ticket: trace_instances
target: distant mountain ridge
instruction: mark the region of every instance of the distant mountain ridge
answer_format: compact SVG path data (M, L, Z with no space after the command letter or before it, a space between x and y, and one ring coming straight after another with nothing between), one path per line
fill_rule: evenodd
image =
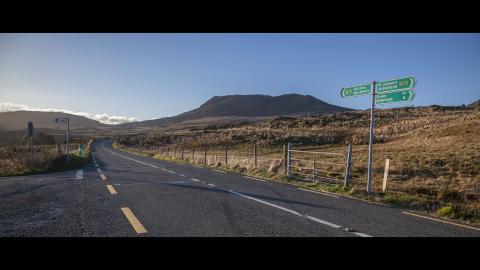
M65 125L61 124L55 123L55 118L60 117L70 117L70 129L93 128L100 128L108 126L97 121L81 116L63 113L61 112L51 112L29 111L13 111L9 112L0 112L0 130L21 130L26 129L28 121L32 121L35 128L61 129L65 129Z
M199 107L195 109L172 117L168 117L151 120L123 124L118 126L133 126L137 127L142 126L160 126L188 121L192 121L203 118L212 120L224 118L250 118L299 115L331 113L353 110L348 108L332 105L309 95L291 94L279 95L281 96L257 95L238 95L216 96L213 97Z

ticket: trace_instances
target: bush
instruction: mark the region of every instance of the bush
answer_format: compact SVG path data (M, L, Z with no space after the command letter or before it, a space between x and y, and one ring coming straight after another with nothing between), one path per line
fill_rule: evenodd
M445 217L453 217L454 213L453 207L451 206L445 206L437 210L437 214L440 216Z

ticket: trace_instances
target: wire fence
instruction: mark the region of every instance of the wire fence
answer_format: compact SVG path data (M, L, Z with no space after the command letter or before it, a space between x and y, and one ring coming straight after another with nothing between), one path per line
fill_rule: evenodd
M264 171L280 176L287 176L302 181L342 184L358 190L365 190L367 183L368 147L364 146L342 147L337 146L329 148L316 149L298 146L293 149L288 149L288 145L278 147L260 148L255 146L239 148L232 147L216 148L184 148L177 146L135 148L140 152L149 152L153 155L158 155L210 166L223 166L241 168L248 170ZM442 152L437 153L425 152L413 149L387 148L380 146L375 146L372 167L372 192L384 192L385 160L390 159L386 187L387 191L404 193L436 198L451 194L469 200L478 200L480 191L480 147L472 147L467 154L461 156L454 153Z

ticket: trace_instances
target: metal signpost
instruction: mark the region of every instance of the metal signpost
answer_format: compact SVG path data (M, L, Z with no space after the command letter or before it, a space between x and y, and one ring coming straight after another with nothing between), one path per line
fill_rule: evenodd
M34 153L33 136L33 124L32 122L28 122L27 127L27 134L29 138L30 145L31 157L31 169L33 172L34 166Z
M367 181L367 193L371 193L371 180L372 170L373 152L374 130L374 114L375 104L383 104L397 102L412 101L415 96L413 89L416 84L416 79L412 76L408 76L410 77L379 82L374 81L370 84L346 88L342 88L341 93L342 98L365 95L372 95L372 100L370 114L370 125L369 148L368 172Z
M66 118L55 118L55 122L58 123L66 124L67 126L67 138L66 155L66 161L68 164L70 160L69 151L69 119L68 117Z

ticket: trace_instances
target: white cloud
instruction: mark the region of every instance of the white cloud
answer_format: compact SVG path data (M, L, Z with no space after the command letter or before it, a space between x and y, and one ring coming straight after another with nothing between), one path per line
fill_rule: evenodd
M93 114L85 112L75 112L67 110L62 109L46 108L36 108L30 107L26 105L9 103L0 103L0 112L5 112L22 110L29 111L55 112L61 112L69 114L77 115L86 117L100 122L106 124L119 124L131 122L138 121L138 119L134 117L114 116L109 115L105 113L97 114Z

